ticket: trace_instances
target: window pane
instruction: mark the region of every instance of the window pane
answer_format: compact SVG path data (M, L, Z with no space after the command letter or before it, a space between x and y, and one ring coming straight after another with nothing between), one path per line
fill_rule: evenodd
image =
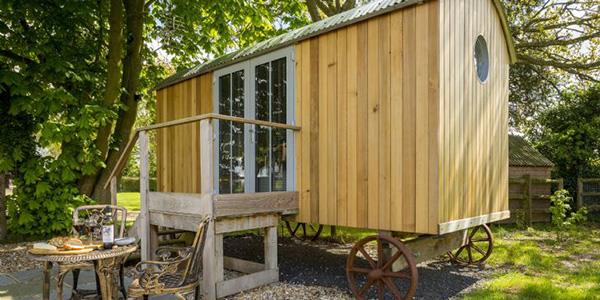
M272 96L271 99L271 121L279 123L287 123L286 112L286 58L282 58L272 62L271 85ZM272 191L286 191L286 130L282 129L271 129L271 153L272 187Z
M260 126L256 126L256 163L255 165L256 169L255 188L256 192L270 192L270 175L269 160L270 162L269 153L269 128Z
M272 94L271 105L271 121L279 123L286 123L286 58L283 58L276 60L271 63L272 70L271 77L271 90Z
M271 153L272 161L271 167L272 169L272 191L286 191L286 168L287 164L286 129L274 128L271 130L272 138L271 136L272 146L272 155Z
M219 192L223 194L231 193L230 171L231 163L231 127L229 122L220 122L219 127ZM219 82L218 111L220 114L229 115L231 114L231 99L230 82L231 78L230 75L226 75L219 78Z
M244 145L244 125L239 123L234 123L230 123L231 128L232 148L231 167L232 193L244 193ZM244 71L242 70L232 74L232 107L231 116L244 117Z
M261 120L269 121L269 113L270 109L269 104L269 64L267 63L255 67L255 85L256 119Z

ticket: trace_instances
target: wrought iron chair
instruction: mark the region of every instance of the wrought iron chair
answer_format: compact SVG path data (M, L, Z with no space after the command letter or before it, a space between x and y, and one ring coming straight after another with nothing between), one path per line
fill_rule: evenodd
M88 205L77 207L73 213L73 224L80 225L90 221L96 224L97 230L91 235L99 235L104 217L104 212L105 208L110 207L115 226L115 233L119 233L115 238L122 238L124 237L127 214L127 210L123 207L110 205ZM81 269L94 269L93 262L85 262L83 263L58 263L58 270L57 284L62 294L62 287L65 277L69 272L73 272L73 281L72 296L78 296L82 293L77 289L79 276ZM119 271L119 281L120 285L119 289L125 298L127 298L126 290L124 284L124 274L123 265L121 265ZM100 296L99 281L96 274L96 293ZM74 226L72 230L74 233L78 233Z
M186 297L193 295L195 299L199 299L200 290L199 283L199 276L201 268L199 261L203 251L206 237L206 228L211 218L205 217L199 224L193 243L191 247L160 247L155 251L160 261L143 261L137 264L134 270L136 277L128 289L129 299L142 297L146 300L150 296L173 294L179 299L187 299Z

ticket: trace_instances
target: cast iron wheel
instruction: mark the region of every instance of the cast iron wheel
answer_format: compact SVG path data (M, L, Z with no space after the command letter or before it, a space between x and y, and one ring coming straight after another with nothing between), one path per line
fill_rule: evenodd
M386 290L396 299L412 299L416 290L418 277L416 264L416 260L408 248L395 238L381 235L367 237L356 243L352 249L347 259L346 270L348 281L351 289L357 299L362 299L373 298L369 294L373 288L375 293L379 299L384 299L386 294ZM405 268L399 271L394 271L392 268L393 264L398 261L404 264ZM374 246L377 248L375 258L366 251ZM387 256L384 248L390 249Z
M308 224L308 226L311 231L307 232L307 224L298 222L294 226L288 221L284 221L289 232L292 237L303 240L307 240L308 239L312 241L318 239L323 229L323 225L319 225L315 228L314 224ZM302 235L300 235L299 229L302 229ZM309 235L314 232L314 235Z
M487 260L492 253L493 247L493 236L491 230L487 225L483 224L469 229L466 243L464 244L454 252L447 252L452 262L462 266L475 265L481 265Z

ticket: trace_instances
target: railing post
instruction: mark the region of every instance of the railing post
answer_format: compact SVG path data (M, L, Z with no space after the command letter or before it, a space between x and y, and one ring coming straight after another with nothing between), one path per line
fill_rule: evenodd
M222 238L215 236L215 220L210 220L207 226L205 245L203 251L202 259L203 273L203 299L213 300L217 298L216 284L218 280L222 280L223 276L222 261L222 251L216 251L222 247ZM201 173L201 192L203 196L203 201L207 201L206 205L209 205L209 212L213 213L214 177L214 163L213 159L214 141L213 136L214 132L213 119L209 118L200 121L200 151Z
M140 160L139 165L140 173L140 194L141 210L139 219L140 223L138 227L139 232L139 236L141 240L141 257L142 261L149 260L151 259L150 224L148 204L149 182L149 165L148 142L148 136L146 131L139 131L139 150Z

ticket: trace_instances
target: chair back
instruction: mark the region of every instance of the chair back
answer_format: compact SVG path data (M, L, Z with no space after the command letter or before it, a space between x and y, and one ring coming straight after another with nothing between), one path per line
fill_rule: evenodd
M115 233L118 232L118 236L114 238L123 238L125 230L126 225L127 213L127 209L123 207L119 206L109 205L88 205L82 206L76 208L73 213L73 224L80 224L80 222L84 222L90 218L94 218L99 227L101 226L104 219L104 212L107 207L111 210L111 213L113 217L113 221L115 225ZM72 229L75 231L75 228Z
M206 239L206 234L208 225L210 221L210 216L205 216L199 224L192 246L193 248L193 252L186 265L185 270L183 276L185 282L189 282L198 280L200 272L201 267L200 262L200 257L202 256L205 243Z

